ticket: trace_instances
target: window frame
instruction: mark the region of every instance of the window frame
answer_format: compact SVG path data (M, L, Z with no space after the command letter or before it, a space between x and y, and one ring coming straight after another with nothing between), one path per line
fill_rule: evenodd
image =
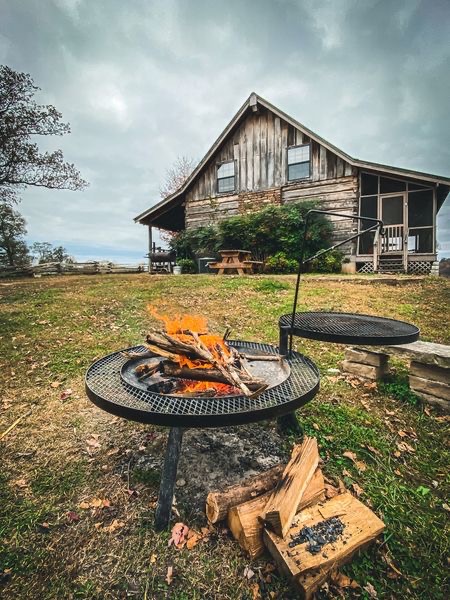
M286 149L286 179L287 183L298 181L302 181L304 180L311 179L311 144L309 141L308 143L289 146ZM302 161L293 163L289 163L289 150L293 150L292 149L305 147L307 146L309 150L309 156L308 161ZM293 179L289 179L289 167L306 163L310 164L309 165L308 172L308 176Z
M233 194L236 193L237 183L237 175L236 162L235 158L230 160L223 161L216 163L216 193L219 195ZM220 167L226 164L230 164L233 163L233 170L234 174L233 175L234 184L232 190L220 191L219 188L219 181L225 179L231 179L231 176L223 177L218 176Z

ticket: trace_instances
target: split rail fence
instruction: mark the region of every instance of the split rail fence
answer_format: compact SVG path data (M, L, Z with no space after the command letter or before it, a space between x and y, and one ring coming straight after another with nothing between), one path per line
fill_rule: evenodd
M84 263L68 263L52 262L19 269L15 267L0 267L0 278L21 277L33 277L57 275L101 274L126 273L139 273L148 272L148 265L142 264L137 265L123 264L119 264L108 262L93 261Z

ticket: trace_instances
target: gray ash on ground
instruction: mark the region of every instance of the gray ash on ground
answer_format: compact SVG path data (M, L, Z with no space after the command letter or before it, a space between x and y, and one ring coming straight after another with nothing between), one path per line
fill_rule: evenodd
M280 462L289 460L289 445L277 431L275 422L268 421L238 427L191 429L185 431L183 438L175 490L176 503L182 519L190 523L204 523L206 497L209 492L227 488L272 467ZM132 461L131 470L137 469L141 473L148 474L149 479L153 474L158 482L162 468L167 437L167 431L162 429L155 433L150 441L142 437L135 444L139 446L144 444L147 448L137 459ZM123 472L127 471L130 457L126 456L122 466Z
M293 536L291 542L289 542L289 547L294 547L297 545L308 542L307 550L312 554L318 554L326 544L332 543L341 537L345 528L345 524L337 517L333 517L326 520L322 521L311 527L306 526L301 529L300 532Z

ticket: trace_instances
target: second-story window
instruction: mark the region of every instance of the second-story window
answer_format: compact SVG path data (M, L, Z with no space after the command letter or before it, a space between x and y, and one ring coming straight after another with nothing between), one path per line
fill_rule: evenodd
M308 144L288 148L288 181L293 181L310 177L310 145Z
M217 189L218 193L222 193L231 192L235 190L235 161L230 161L218 165L217 172Z

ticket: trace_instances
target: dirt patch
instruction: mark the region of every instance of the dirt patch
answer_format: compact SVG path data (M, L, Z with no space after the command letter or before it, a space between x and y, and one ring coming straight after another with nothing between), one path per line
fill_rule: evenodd
M175 493L177 509L185 520L204 520L206 495L211 491L224 488L237 483L248 477L267 469L288 458L288 446L273 424L254 424L245 426L214 429L193 429L185 431L178 471ZM165 444L159 444L156 452L150 449L136 461L135 468L152 471L161 470L164 458Z

